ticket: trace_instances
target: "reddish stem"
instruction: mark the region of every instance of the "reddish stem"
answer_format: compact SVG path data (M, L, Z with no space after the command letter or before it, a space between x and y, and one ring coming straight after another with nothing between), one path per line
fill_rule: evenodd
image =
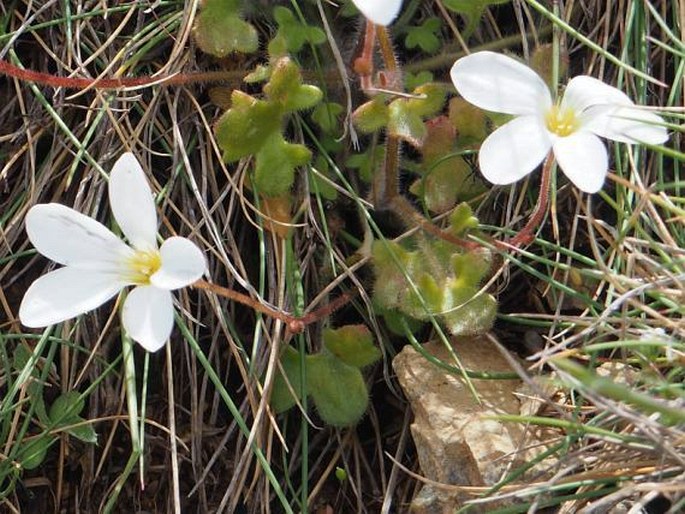
M546 212L548 203L551 183L551 172L554 161L553 153L551 151L546 158L543 165L539 195L536 206L527 223L512 240L508 241L508 246L517 247L532 242L535 236L535 231L540 225Z
M79 89L94 88L104 90L128 87L136 87L154 84L169 85L181 85L190 83L215 82L240 79L245 73L228 72L224 71L178 74L165 77L153 77L147 76L135 77L105 78L95 79L79 77L62 77L42 72L20 68L4 60L0 60L0 73L27 82L35 83L56 88Z
M353 69L360 79L360 84L363 91L367 92L373 88L373 82L372 80L374 68L373 61L373 52L376 35L376 25L367 20L365 28L362 49L360 56L356 58L353 65Z
M214 284L209 283L203 280L199 280L192 285L197 288L209 291L218 295L238 302L248 306L254 310L270 316L283 322L289 325L297 318L290 315L263 304L244 294L228 288Z
M353 295L348 293L344 293L339 297L324 306L301 317L297 317L263 304L244 294L228 288L214 284L209 283L203 280L199 280L192 285L196 288L206 290L218 295L246 305L254 310L279 320L286 324L290 332L294 334L301 333L307 325L311 324L325 317L330 316L333 312L349 302Z
M318 321L330 315L337 310L348 303L355 295L352 293L344 293L327 304L297 319L299 321L305 326Z

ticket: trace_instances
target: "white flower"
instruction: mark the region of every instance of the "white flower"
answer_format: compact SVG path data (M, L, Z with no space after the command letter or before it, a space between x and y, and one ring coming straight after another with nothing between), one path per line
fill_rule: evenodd
M533 70L513 59L500 54L483 51L459 59L451 68L451 78L458 92L469 102L485 110L515 115L516 117L493 132L482 144L479 155L479 166L486 179L495 184L510 184L530 173L542 162L551 149L558 164L567 177L581 190L590 193L596 192L602 187L608 168L607 150L598 136L625 143L661 144L669 138L661 117L639 108L621 91L589 76L578 76L570 80L560 101L555 103L546 84Z
M126 244L102 224L68 207L56 203L34 205L26 215L26 229L30 240L40 253L64 266L37 279L28 289L21 303L19 314L22 324L32 328L48 326L77 316L100 306L127 286L137 286L127 295L123 308L123 325L130 337L152 353L161 348L170 336L174 321L173 299L170 291L189 285L199 279L207 268L201 249L184 237L171 237L157 247L157 216L151 190L140 165L132 153L125 153L116 162L109 178L109 198L114 217L131 246Z
M402 0L352 0L353 3L362 14L369 20L378 25L388 26L396 18L400 10L402 4Z

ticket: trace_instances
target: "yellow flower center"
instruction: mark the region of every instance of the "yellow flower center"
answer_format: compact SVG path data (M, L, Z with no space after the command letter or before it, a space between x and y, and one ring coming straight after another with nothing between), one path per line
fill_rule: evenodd
M577 130L579 123L576 117L574 110L568 107L563 109L558 105L553 105L545 115L545 122L549 131L561 137L568 136Z
M132 282L138 285L149 285L151 276L160 269L162 263L159 251L156 250L152 251L136 251L135 253L128 262L128 268L130 272L130 278Z

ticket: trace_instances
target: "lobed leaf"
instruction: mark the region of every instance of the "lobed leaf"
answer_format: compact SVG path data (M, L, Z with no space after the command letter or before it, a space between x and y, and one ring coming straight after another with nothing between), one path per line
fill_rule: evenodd
M259 43L257 31L251 24L240 18L239 3L235 0L204 0L202 8L196 18L194 28L195 38L199 48L205 52L218 57L225 57L233 52L251 53L256 51Z
M373 344L373 338L369 329L364 325L348 325L335 329L328 328L323 331L323 338L324 346L334 355L343 362L351 366L361 368L376 362L381 356L380 352L377 347Z
M356 367L350 366L329 353L320 353L307 357L307 388L311 395L317 410L322 420L328 424L338 427L345 427L355 425L365 413L368 407L368 392L360 370Z

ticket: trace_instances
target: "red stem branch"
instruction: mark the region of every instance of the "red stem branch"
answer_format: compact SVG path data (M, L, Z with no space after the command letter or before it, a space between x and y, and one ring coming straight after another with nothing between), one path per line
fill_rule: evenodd
M330 316L333 312L349 302L353 295L346 293L327 304L314 311L308 313L301 317L294 316L261 303L247 295L225 287L209 283L203 280L199 280L193 284L193 287L211 292L215 294L232 300L247 306L256 311L281 321L287 325L289 331L294 334L301 333L307 325L311 324L325 317Z
M149 76L93 79L81 77L63 77L27 69L23 69L4 60L0 60L0 73L24 81L56 88L79 89L94 88L104 90L118 89L128 87L139 87L153 84L158 85L181 85L192 83L216 82L242 79L244 72L229 72L223 71L192 73L181 73L165 77L153 77Z

